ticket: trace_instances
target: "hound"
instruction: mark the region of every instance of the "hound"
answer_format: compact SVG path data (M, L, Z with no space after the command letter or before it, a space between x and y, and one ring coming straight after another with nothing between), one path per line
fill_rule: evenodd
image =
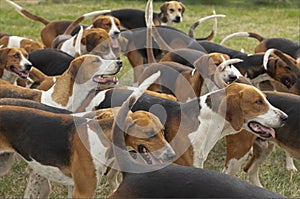
M126 150L124 135L122 134L126 117L126 113L131 109L136 101L135 97L132 97L125 101L116 117L116 122L113 128L113 139L114 148L113 148L116 160L123 175L123 179L120 185L108 198L171 198L175 197L182 198L241 198L257 198L261 197L266 198L282 198L283 196L262 188L250 184L246 182L228 175L212 171L173 164L157 164L150 167L149 166L140 164L134 161Z
M99 56L93 55L84 55L79 57L78 57L72 61L68 70L63 73L61 77L57 79L52 79L55 83L49 90L45 91L41 91L23 88L18 86L8 85L2 85L0 95L2 97L16 98L31 99L49 105L70 110L70 111L75 112L89 93L96 89L98 84L105 83L106 81L107 75L113 75L119 72L122 62L118 60L102 60Z
M31 70L32 64L28 59L28 53L22 48L0 48L0 78L9 82L16 85L16 81L19 77L26 80L29 75L29 71Z

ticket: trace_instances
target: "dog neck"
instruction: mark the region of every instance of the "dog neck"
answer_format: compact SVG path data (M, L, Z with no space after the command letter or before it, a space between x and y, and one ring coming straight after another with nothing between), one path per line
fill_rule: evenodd
M16 85L16 82L18 78L18 76L14 73L5 69L4 68L3 73L1 79L5 80L9 82L14 85Z

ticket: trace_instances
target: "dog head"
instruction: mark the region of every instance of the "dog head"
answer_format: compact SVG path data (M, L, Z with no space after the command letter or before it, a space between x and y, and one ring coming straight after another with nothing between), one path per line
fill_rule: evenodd
M104 29L100 28L93 28L89 29L84 29L82 37L81 42L85 47L86 51L85 53L93 54L101 56L104 59L116 59L116 57L112 50L112 42L111 38L107 32ZM83 49L85 48L80 48Z
M232 83L234 81L240 76L242 76L238 70L232 64L236 63L241 61L242 60L235 59L231 59L228 55L220 53L212 53L203 56L196 60L194 64L196 69L197 69L204 78L208 78L214 81L215 84L220 88L222 88L228 84Z
M263 62L264 67L269 75L276 80L280 82L286 86L289 89L297 87L298 87L299 89L300 85L293 85L298 82L297 81L299 76L300 76L300 69L297 65L297 61L291 57L287 55L276 49L270 49L265 53L264 60L264 64Z
M112 38L117 38L119 36L120 32L120 23L119 19L112 16L101 16L96 18L95 18L92 23L94 28L101 28L107 31Z
M218 109L219 113L228 121L235 131L240 131L241 129L245 129L254 134L263 138L269 138L275 136L275 132L273 128L277 128L283 126L285 121L288 117L285 113L271 105L267 100L264 94L259 90L253 86L244 84L236 83L232 83L225 88L225 90L220 90L214 93L210 96L211 100L215 100L216 104L219 104Z
M30 72L32 66L31 62L27 59L28 55L27 51L26 51L22 48L9 48L5 47L7 48L0 48L0 70L1 70L0 74L2 77L4 70L5 70L12 74L21 78L26 79L29 75L29 70Z
M170 23L170 24L174 22L176 23L180 23L182 20L183 14L185 10L185 6L180 2L174 1L170 1L163 3L160 7L161 15L161 19L163 23Z
M101 56L86 54L88 55L83 55L76 58L71 62L70 66L66 72L70 74L71 78L76 82L74 83L81 84L88 83L93 84L97 83L98 84L105 84L113 82L117 82L118 80L117 78L109 77L106 76L109 75L113 75L117 74L120 70L122 65L122 61L118 60L105 60L100 57Z
M148 164L153 164L158 162L156 161L169 161L175 157L175 153L169 143L165 140L164 135L164 128L160 121L157 117L150 113L145 111L137 111L133 113L129 113L125 123L125 127L126 135L125 134L126 145L133 147L136 151L140 153L143 158Z

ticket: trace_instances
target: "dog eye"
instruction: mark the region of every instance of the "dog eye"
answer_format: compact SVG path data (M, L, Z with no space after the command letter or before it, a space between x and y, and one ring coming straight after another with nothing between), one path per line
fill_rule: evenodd
M95 59L91 62L94 63L99 63L100 61L100 59L96 58L98 59Z
M14 54L13 57L17 59L20 57L19 54Z
M256 103L256 104L260 105L263 104L263 101L261 100L257 100Z
M183 10L180 8L177 10L180 12Z
M174 12L175 11L172 7L170 10L170 12Z
M147 131L149 132L145 132L146 136L149 138L154 138L158 135L156 133L152 131Z

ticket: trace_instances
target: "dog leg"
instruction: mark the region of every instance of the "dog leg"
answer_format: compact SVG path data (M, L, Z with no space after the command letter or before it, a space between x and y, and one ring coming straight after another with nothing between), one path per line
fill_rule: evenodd
M248 158L251 151L250 149L244 156L239 159L231 158L233 159L228 160L224 169L223 168L223 173L229 174L230 175L234 175L239 171L242 166L246 161Z
M290 154L286 151L285 154L286 152L286 166L287 170L291 171L296 172L298 171L295 165L294 164L293 158L292 158Z
M74 187L72 186L68 186L68 198L72 198L72 194L74 190Z
M3 153L1 154L0 155L0 176L3 176L8 173L12 166L13 166L14 160L14 153Z
M108 183L112 190L114 190L118 187L120 183L118 179L118 171L114 169L111 168L107 174L106 173L106 178Z
M244 171L247 172L247 173L249 177L249 181L254 184L258 186L263 187L261 183L260 183L258 171L259 171L259 168L270 154L273 151L275 144L272 142L265 141L258 139L254 142L253 149L253 156L244 168Z
M51 190L51 186L48 180L49 179L47 179L43 177L33 170L30 174L29 177L26 189L25 188L24 198L48 198Z

